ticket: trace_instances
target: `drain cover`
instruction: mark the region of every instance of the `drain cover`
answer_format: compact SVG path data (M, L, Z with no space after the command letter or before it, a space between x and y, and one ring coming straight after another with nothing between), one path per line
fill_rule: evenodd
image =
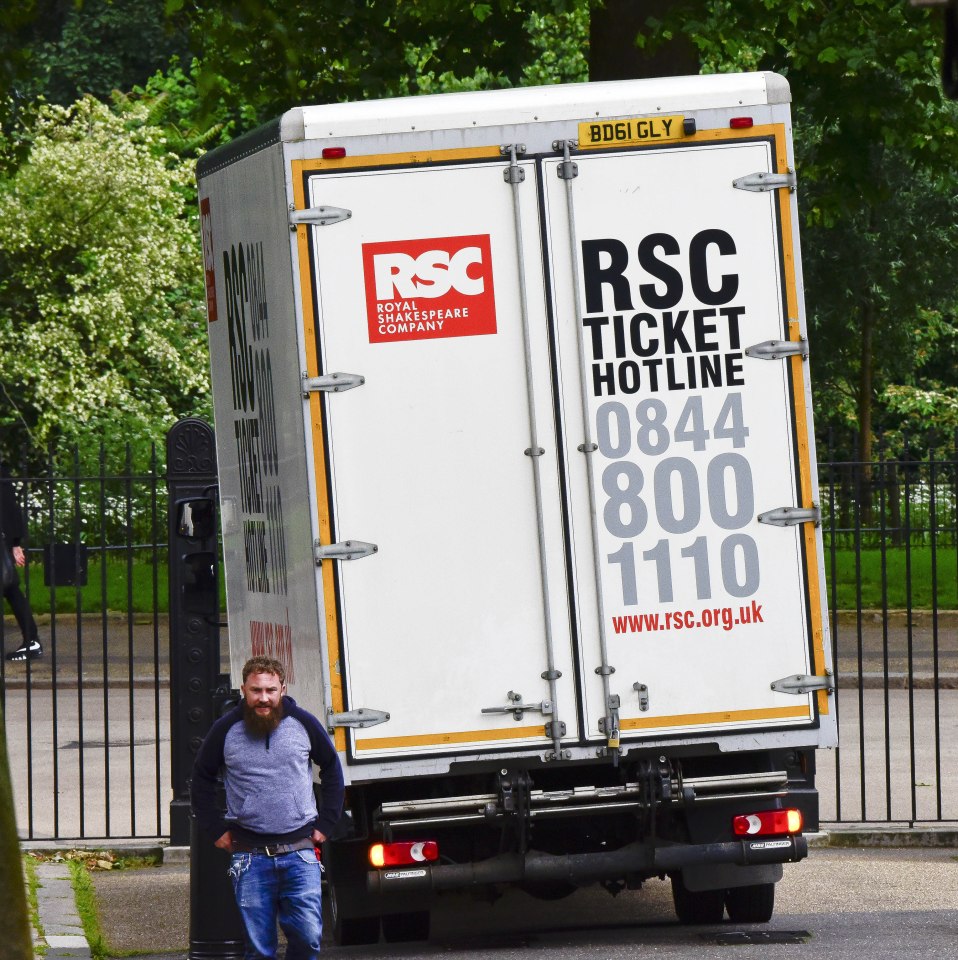
M755 944L804 944L812 935L807 931L750 931L740 930L700 934L701 938L707 942L719 945Z

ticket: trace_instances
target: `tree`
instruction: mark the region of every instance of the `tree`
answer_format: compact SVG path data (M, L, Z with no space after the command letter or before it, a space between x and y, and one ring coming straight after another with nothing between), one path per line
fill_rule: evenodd
M674 0L597 0L590 9L590 42L589 79L594 81L698 74L700 67L698 51L693 42L681 31L662 27L662 21L674 6ZM650 42L649 30L655 33L655 42Z
M186 31L173 25L165 16L165 0L23 0L5 5L0 41L0 124L16 133L32 124L41 102L67 106L86 94L108 102L115 91L127 92L135 85L144 83L157 69L166 69L173 58L189 59Z
M208 412L208 365L197 232L187 211L192 192L193 164L169 155L160 130L145 123L147 108L141 105L117 113L89 96L68 108L44 107L32 132L29 157L0 186L0 451L17 462L23 449L41 451L50 444L76 443L93 448L102 437L121 437L147 447L180 415Z
M3 706L0 700L0 883L4 892L0 900L0 927L4 932L4 956L10 960L32 960L34 954L23 873L23 866L17 832L14 801L9 765Z
M285 0L236 0L224 5L210 5L197 0L168 0L178 23L188 24L202 68L199 85L204 104L212 104L227 89L237 101L252 105L262 122L296 105L363 99L471 87L506 86L538 80L584 80L587 40L587 0L490 0L451 4L443 0L324 0L308 5Z

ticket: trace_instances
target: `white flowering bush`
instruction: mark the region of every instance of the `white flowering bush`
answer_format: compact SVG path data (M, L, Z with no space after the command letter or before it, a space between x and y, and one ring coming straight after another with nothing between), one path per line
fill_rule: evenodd
M146 106L126 106L121 114L90 97L67 108L45 107L39 112L28 157L0 182L0 451L16 461L26 445L35 450L76 445L90 452L101 443L131 442L140 450L162 437L180 415L209 413L208 367L200 253L193 201L193 163L168 153L161 130L148 124Z

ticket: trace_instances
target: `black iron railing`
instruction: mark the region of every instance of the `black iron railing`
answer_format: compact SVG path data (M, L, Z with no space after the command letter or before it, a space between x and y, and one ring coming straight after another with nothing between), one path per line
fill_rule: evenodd
M154 451L145 464L134 464L128 450L116 464L102 450L91 466L78 456L51 458L45 469L10 469L29 526L28 565L21 575L25 590L36 610L44 649L42 658L19 664L0 662L10 759L21 835L33 839L168 837L171 788L166 470ZM819 474L830 631L838 690L833 702L840 728L840 749L819 755L819 782L824 822L936 823L958 820L958 585L958 452L888 453L879 448L871 463L843 460L823 449ZM0 640L9 652L21 639L7 607L0 621Z
M0 660L0 676L20 834L32 839L60 838L162 836L167 833L169 778L168 646L166 612L166 526L165 487L155 449L146 464L134 465L129 448L118 464L109 461L104 449L91 465L77 455L50 457L45 469L11 467L9 474L28 526L27 563L20 580L38 623L43 655L19 664ZM0 641L7 653L22 643L20 631L8 608L0 623Z

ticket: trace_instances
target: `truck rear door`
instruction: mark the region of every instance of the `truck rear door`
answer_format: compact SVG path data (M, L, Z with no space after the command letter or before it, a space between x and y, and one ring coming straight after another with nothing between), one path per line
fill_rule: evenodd
M347 732L351 761L469 750L557 746L564 729L552 723L564 715L575 734L575 694L554 403L534 162L510 163L495 155L445 166L411 167L400 158L362 158L367 170L330 169L303 161L298 170L299 206L330 211L329 220L311 230L301 260L313 301L305 303L308 375L334 378L312 392L317 501L333 683L334 723Z
M784 692L771 686L790 675L823 674L825 667L809 429L809 396L798 326L799 297L787 176L784 125L741 131L727 130L653 148L606 146L543 162L549 264L555 303L566 461L568 465L587 737L611 739L617 725L623 739L812 724L816 717L815 693Z

